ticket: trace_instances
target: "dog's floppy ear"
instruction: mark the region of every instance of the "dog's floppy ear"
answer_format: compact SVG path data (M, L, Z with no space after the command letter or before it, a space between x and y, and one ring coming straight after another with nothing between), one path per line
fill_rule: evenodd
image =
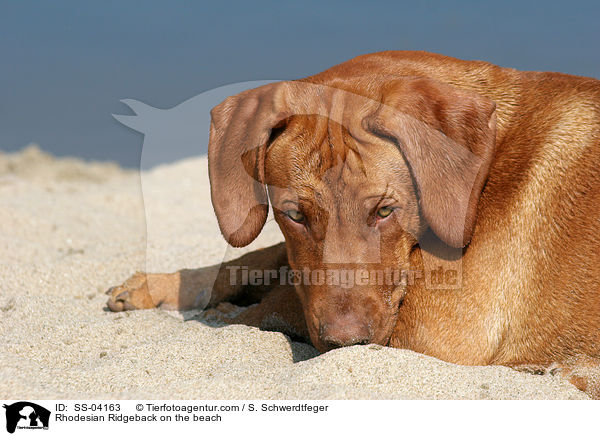
M285 101L283 94L285 82L280 82L249 90L228 98L211 110L211 122L208 155L212 202L222 234L231 245L238 247L247 245L257 237L265 223L268 213L268 198L266 189L264 172L266 147L273 128L287 117Z
M477 204L494 156L496 128L495 103L479 94L426 78L404 78L386 84L382 90L383 102L376 112L364 119L363 126L370 132L395 142L405 158L417 186L421 211L429 226L441 240L453 247L462 247L468 244L472 236L476 220Z

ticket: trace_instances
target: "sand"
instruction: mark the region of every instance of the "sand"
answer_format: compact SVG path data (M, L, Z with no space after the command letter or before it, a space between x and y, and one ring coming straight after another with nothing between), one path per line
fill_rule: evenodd
M105 291L139 270L165 272L187 267L207 266L238 255L244 250L228 249L218 230L210 203L206 157L193 158L141 172L126 171L113 164L87 163L73 159L56 159L31 146L18 154L0 154L0 399L120 399L125 398L172 399L587 399L585 395L557 376L524 374L504 367L469 367L454 365L406 350L369 345L336 350L320 355L309 345L290 341L285 335L240 325L220 327L201 321L195 312L184 313L156 310L111 313L105 309ZM283 238L272 220L249 249L269 245Z

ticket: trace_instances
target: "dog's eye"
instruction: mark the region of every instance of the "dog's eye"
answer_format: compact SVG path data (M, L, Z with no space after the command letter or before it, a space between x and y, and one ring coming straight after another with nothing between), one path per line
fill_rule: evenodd
M284 212L289 218L295 222L300 223L304 221L305 217L300 211L293 209Z
M392 213L394 209L391 207L387 206L379 209L377 212L378 217L382 218L386 218L387 217Z

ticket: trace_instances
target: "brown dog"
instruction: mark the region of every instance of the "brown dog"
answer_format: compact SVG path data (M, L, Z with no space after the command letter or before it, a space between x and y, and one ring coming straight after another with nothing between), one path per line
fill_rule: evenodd
M182 309L241 299L261 302L232 320L307 338L321 351L354 344L375 343L413 350L456 363L470 365L498 364L537 371L551 366L569 376L577 386L599 397L598 368L600 349L600 81L555 73L523 72L421 52L386 52L362 56L305 79L268 85L230 97L213 110L209 151L209 167L213 204L223 236L232 246L246 246L259 234L267 217L269 199L286 243L249 254L221 267L211 296L202 294L206 270L186 270L171 274L138 274L112 291L108 305L113 311L161 306ZM231 278L242 268L282 271L276 285L247 286ZM340 281L350 273L353 282ZM299 274L287 274L286 265Z

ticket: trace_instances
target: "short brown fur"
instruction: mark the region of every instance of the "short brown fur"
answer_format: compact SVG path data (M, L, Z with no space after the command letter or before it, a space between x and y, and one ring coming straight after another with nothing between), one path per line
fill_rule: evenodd
M431 264L460 272L460 285L451 289L433 289L421 278L399 286L368 285L345 289L331 285L261 288L253 291L252 298L264 301L234 320L265 327L266 323L295 336L309 338L322 352L336 346L370 342L413 350L459 364L478 365L500 364L522 369L559 368L578 386L596 397L600 391L597 361L600 351L600 81L557 73L515 71L479 61L464 61L430 53L392 51L361 56L300 81L269 85L231 97L213 110L209 164L213 202L223 234L232 245L246 245L257 236L267 217L267 193L287 243L247 255L235 263L265 269L288 265L293 268L373 270L391 267L426 272ZM166 306L182 309L193 307L204 279L201 270L166 275L140 275L112 291L108 306L114 310ZM386 191L395 208L393 221L375 221L366 197ZM227 272L220 270L209 305L239 297L249 289L227 283ZM306 217L302 228L285 216L286 204L294 204Z

